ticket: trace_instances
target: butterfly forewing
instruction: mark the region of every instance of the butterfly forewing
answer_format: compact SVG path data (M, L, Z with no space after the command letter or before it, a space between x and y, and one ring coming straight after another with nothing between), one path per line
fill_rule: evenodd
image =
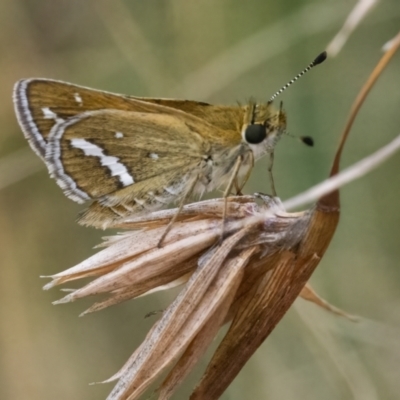
M222 118L222 114L233 107L221 107L193 101L166 99L150 99L127 96L92 89L55 80L41 79L28 79L19 81L14 87L14 100L17 116L25 135L34 151L44 159L46 151L47 139L51 129L56 123L87 111L106 109L113 109L129 111L136 111L150 113L186 113L203 119L226 130L226 119ZM229 121L236 121L243 110L239 107L235 107L233 111L236 116ZM227 123L233 130L236 126L236 122Z

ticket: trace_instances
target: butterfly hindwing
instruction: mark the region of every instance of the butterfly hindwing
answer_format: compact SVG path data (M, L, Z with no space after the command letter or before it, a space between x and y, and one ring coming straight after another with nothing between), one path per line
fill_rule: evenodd
M96 199L157 176L161 178L166 172L175 171L177 175L190 172L199 166L207 153L209 144L195 130L206 131L210 129L207 123L198 123L195 128L184 120L173 115L153 114L115 110L99 110L80 114L54 126L48 137L46 161L51 173L68 196L75 200L79 198L83 200Z

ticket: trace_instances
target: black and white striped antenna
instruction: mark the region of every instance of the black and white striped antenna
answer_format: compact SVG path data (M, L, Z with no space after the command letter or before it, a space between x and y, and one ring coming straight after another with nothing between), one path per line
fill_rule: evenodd
M313 62L297 75L287 83L273 95L271 97L268 102L269 103L270 103L278 96L296 81L306 73L314 67L320 64L327 59L327 55L326 51L324 51L315 58Z

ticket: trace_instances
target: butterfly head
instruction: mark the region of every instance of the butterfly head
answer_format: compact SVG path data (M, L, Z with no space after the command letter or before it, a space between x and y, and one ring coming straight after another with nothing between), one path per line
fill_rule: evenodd
M264 104L250 104L248 107L248 111L242 129L242 140L250 147L253 152L255 159L259 158L267 153L272 153L276 144L286 129L286 115L282 108L282 103L278 111L274 108L271 102Z

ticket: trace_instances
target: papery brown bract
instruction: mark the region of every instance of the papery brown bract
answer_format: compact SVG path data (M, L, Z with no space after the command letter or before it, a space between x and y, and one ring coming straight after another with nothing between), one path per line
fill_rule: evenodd
M265 260L265 263L271 262L268 273L242 297L240 304L228 331L207 367L202 379L190 399L218 399L251 356L268 336L301 292L304 286L319 263L335 231L339 218L339 209L335 204L327 207L323 204L317 204L311 215L309 223L297 248L287 249L280 253L278 257L271 257L271 260Z
M157 232L164 228L174 210L157 211L146 216L127 219L121 227L145 230L124 233L118 237L107 238L104 249L79 265L54 276L48 287L89 276L101 275L82 288L70 293L57 303L62 303L93 294L109 293L109 297L93 305L85 312L92 312L147 293L187 282L177 299L167 308L139 347L121 370L110 379L119 381L108 399L137 399L163 370L177 361L160 388L159 399L167 399L196 364L222 325L232 320L232 325L212 361L216 365L207 371L194 396L213 399L218 397L241 368L300 292L311 270L319 261L327 240L318 234L318 247L310 231L318 212L314 210L298 213L286 213L278 199L260 196L264 203L260 206L252 195L228 198L227 237L219 245L220 219L224 210L224 199L209 200L185 206L162 248L157 248ZM316 252L311 256L302 253L307 240ZM253 334L252 345L240 346L243 335L247 343ZM296 286L291 282L303 268L303 273ZM230 346L243 348L237 355ZM259 318L265 318L266 323L261 328ZM287 283L295 290L288 295ZM264 313L280 312L272 318ZM302 261L306 267L293 267ZM218 374L225 370L223 380ZM235 354L234 364L229 354ZM273 288L279 288L277 295Z

